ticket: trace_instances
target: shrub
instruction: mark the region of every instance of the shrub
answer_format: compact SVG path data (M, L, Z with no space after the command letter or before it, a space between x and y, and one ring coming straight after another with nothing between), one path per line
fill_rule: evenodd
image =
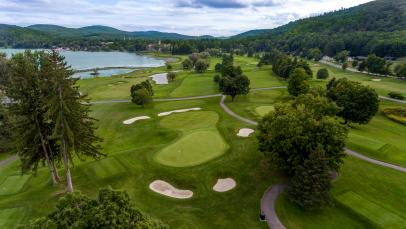
M217 83L219 82L221 78L220 75L216 74L213 79L214 82Z
M401 94L397 92L391 92L387 94L390 96L388 97L400 100L404 100L404 96Z
M177 76L175 72L170 72L167 74L167 78L169 82L173 82L175 80L176 76Z
M391 119L393 121L397 122L401 124L406 125L406 109L404 108L387 108L383 110L383 112L387 118Z
M319 70L318 69L317 75L317 79L327 79L329 77L329 73L327 69L323 68Z

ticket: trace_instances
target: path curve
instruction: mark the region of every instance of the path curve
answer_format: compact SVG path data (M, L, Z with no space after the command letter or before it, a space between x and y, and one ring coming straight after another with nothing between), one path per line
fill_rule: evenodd
M18 160L18 156L16 155L14 155L6 159L2 160L0 160L0 166L4 166L14 161Z
M194 96L187 97L173 98L163 98L153 99L153 101L157 102L178 101L193 100L198 99L202 99L218 97L222 97L224 95L220 94L210 94L212 95ZM102 104L121 103L129 103L132 101L130 100L124 100L118 99L116 100L108 100L94 101L89 103L92 104ZM262 91L278 89L285 89L288 87L284 86L273 86L275 87L255 88L250 90L253 91ZM383 96L379 96L380 99L386 100L394 102L406 104L406 101L395 99L389 97Z
M268 226L273 229L285 229L285 227L281 222L276 213L275 207L276 201L279 195L284 191L287 186L288 185L282 184L278 184L270 187L265 191L263 196L261 200L261 213L265 215Z

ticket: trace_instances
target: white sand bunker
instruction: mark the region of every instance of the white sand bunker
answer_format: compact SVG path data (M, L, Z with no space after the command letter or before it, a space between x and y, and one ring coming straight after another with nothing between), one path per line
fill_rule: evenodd
M382 80L380 79L372 79L372 81L376 82L380 82Z
M166 116L170 115L174 113L181 113L191 111L197 111L202 109L198 107L196 108L182 109L176 110L165 112L159 113L158 116Z
M230 178L227 178L223 179L218 179L216 184L213 186L213 190L217 192L226 192L235 188L236 186L236 181L234 179Z
M128 125L129 125L137 121L141 120L150 119L150 117L148 116L138 116L140 117L136 117L123 121L123 124Z
M253 132L254 134L254 130L252 129L247 128L243 128L241 129L240 129L237 135L237 136L242 137L249 137Z
M158 85L161 85L168 84L167 73L159 73L161 74L157 74L150 76L154 82Z
M160 180L154 180L149 186L150 189L155 192L169 197L180 199L187 199L192 197L193 196L193 192L189 190L184 190L178 189L174 187L170 184L164 181Z

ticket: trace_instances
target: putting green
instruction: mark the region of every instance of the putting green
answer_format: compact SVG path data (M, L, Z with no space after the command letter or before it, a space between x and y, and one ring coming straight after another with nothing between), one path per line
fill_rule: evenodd
M0 195L10 195L15 194L19 192L30 177L30 175L25 175L21 176L19 175L13 175L15 176L10 176L6 178L6 179L0 186Z
M213 130L214 131L197 131L189 134L181 138L181 139L160 151L155 157L156 161L162 164L175 167L185 167L198 165L204 163L217 157L223 154L228 148L227 144L218 132Z
M274 111L274 106L260 106L255 109L256 113L260 115L261 117L267 115L269 112Z
M226 152L229 147L216 128L216 124L219 119L219 117L217 113L209 111L201 111L197 112L183 113L165 117L161 122L161 126L170 129L178 130L182 132L182 137L175 142L155 154L154 159L158 162L165 165L176 167L185 167L199 165L220 156Z

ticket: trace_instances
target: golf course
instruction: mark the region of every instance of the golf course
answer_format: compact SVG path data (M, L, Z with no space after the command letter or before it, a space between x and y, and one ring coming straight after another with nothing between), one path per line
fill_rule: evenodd
M75 189L93 198L99 189L108 187L127 191L136 207L151 216L159 219L173 228L268 228L267 222L260 221L261 199L265 191L273 185L287 183L288 178L271 164L264 154L259 152L256 126L236 118L220 106L221 95L213 78L215 74L214 67L222 58L211 57L208 71L201 74L182 68L181 62L189 57L185 55L176 55L171 65L177 73L176 79L168 84L158 85L152 82L150 76L167 71L165 66L138 70L120 76L83 79L77 81L81 92L89 96L91 105L91 116L98 120L96 134L104 139L101 143L103 156L98 161L90 158L75 159L72 171ZM333 205L322 210L309 212L303 210L289 201L283 192L276 200L276 212L285 228L347 228L406 228L406 173L372 163L347 155L337 177L332 184ZM64 194L64 184L54 187L49 184L49 171L43 166L35 173L21 175L20 161L16 159L5 161L13 155L9 155L0 162L0 228L13 228L48 213L55 208L56 201ZM406 104L381 99L379 111L367 125L350 124L346 147L367 157L406 168L406 126L388 119L382 111L386 108L406 108ZM234 62L250 80L250 93L237 96L233 102L228 96L223 104L240 117L257 122L274 110L277 103L287 103L294 99L286 90L287 81L273 74L271 65L257 67L259 59L235 55ZM374 88L381 97L393 91L406 95L406 81L390 78L383 79L379 82L372 81L373 77L366 74L346 71L313 61L310 65L314 73L321 68L326 68L330 73L330 78L323 80L314 78L310 80L311 87L324 86L333 78L346 78ZM131 85L150 79L154 90L153 102L144 106L139 106L131 102L130 91ZM193 196L181 199L174 198L152 191L150 185L157 180L166 182L177 189L193 191ZM218 179L232 178L236 184L230 191L218 192L212 190ZM237 135L243 127L255 130L247 138Z

